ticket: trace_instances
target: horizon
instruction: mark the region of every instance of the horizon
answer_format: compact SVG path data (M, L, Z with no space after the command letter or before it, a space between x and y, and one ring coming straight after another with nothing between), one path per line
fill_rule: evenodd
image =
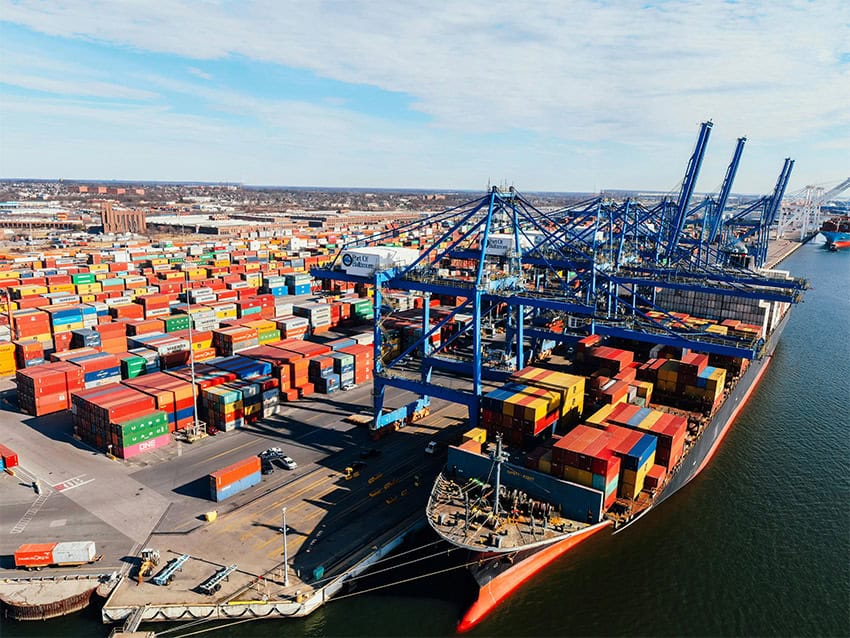
M99 0L77 5L61 1L0 0L0 119L4 124L0 174L65 175L67 180L87 180L94 173L109 181L188 183L305 184L299 188L350 188L474 192L487 180L527 185L523 192L678 191L702 121L715 122L696 190L717 193L739 136L748 137L733 192L770 194L786 157L796 159L788 193L810 184L835 184L850 170L850 59L845 27L850 26L850 4L836 0L809 3L656 1L607 4L593 0L570 3L518 1L496 12L482 0L442 10L426 2L313 3L285 4L248 0L238 5L161 1L139 7ZM371 186L308 186L327 183Z

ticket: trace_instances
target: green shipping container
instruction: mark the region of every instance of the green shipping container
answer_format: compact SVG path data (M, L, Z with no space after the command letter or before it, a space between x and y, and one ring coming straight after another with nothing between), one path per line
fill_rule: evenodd
M88 284L96 282L96 277L94 273L78 273L71 276L73 284Z
M140 434L150 432L158 429L164 424L167 432L168 417L165 412L158 410L139 417L132 418L118 423L112 424L119 436L123 435L125 438L131 434Z
M189 315L172 315L162 318L166 333L189 329L190 319Z
M168 433L168 423L158 425L142 431L125 434L118 434L117 438L121 447L126 447L140 443L144 441L149 440Z
M128 357L122 358L120 363L121 367L122 376L129 372L136 372L136 377L144 371L146 366L146 361L143 357L132 355ZM128 379L133 377L124 377Z

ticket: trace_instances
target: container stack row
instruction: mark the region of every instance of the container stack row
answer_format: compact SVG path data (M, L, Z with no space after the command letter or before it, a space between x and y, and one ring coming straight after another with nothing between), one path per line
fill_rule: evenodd
M73 394L71 409L75 434L82 440L101 450L106 450L119 457L127 459L146 451L167 445L170 441L168 414L157 409L154 397L120 384L80 391Z

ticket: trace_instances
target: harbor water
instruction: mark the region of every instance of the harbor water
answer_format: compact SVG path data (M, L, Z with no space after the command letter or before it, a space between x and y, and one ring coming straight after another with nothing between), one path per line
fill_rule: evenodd
M850 250L831 253L809 243L779 266L811 281L812 288L794 312L764 378L709 465L696 480L635 525L614 536L598 535L549 566L468 635L502 636L850 636L850 328ZM244 638L266 636L450 636L471 594L471 581L461 572L451 571L390 588L355 594L332 602L309 618L289 621L256 621L220 626L207 633L194 633L214 626L202 625L167 634ZM3 623L0 633L5 636L107 636L111 629L100 624L97 611L90 610L71 617L40 623ZM436 571L446 563L436 559L420 571ZM142 628L161 631L174 628L158 623Z

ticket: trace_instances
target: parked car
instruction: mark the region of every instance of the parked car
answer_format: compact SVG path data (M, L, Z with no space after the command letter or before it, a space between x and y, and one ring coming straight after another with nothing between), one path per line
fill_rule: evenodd
M283 455L279 460L283 466L288 470L293 470L297 468L297 464L290 456Z

